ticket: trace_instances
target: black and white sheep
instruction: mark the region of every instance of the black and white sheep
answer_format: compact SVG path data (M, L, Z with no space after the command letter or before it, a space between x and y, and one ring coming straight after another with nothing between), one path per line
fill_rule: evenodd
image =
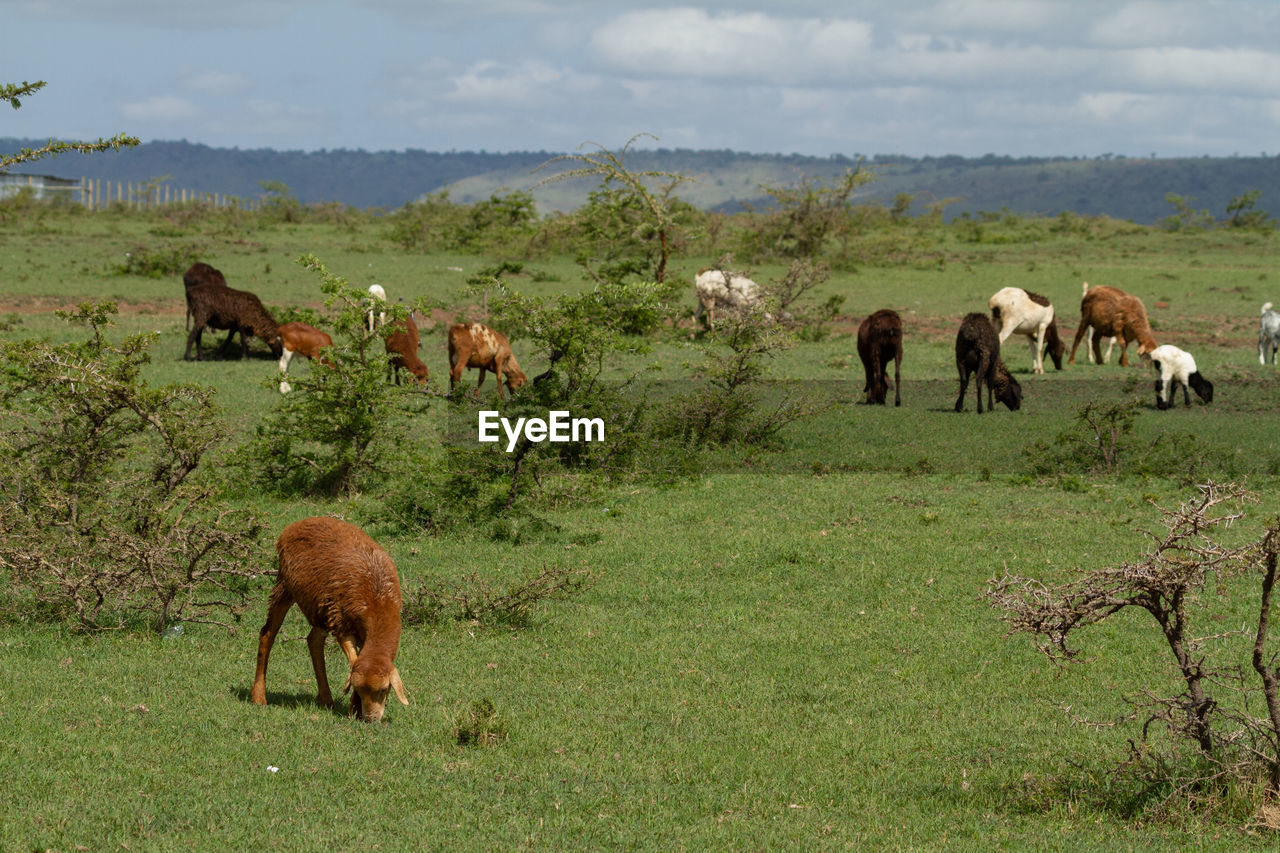
M1191 354L1172 345L1159 345L1150 352L1153 366L1161 376L1155 381L1156 401L1157 409L1166 410L1173 406L1174 399L1179 383L1182 387L1185 405L1190 406L1188 388L1193 389L1206 404L1211 402L1213 397L1213 384L1200 373Z
M1280 314L1273 310L1271 301L1262 305L1259 332L1259 340L1258 347L1260 364L1266 364L1266 354L1270 353L1270 360L1273 366L1276 362L1276 353L1280 345Z
M219 356L226 350L237 331L241 336L241 358L247 357L249 336L257 336L268 344L275 358L281 358L283 349L277 323L255 294L222 286L203 284L188 289L187 294L192 313L193 325L188 337L184 360L191 360L193 345L195 349L195 360L201 360L201 337L205 328L230 330L228 336L218 351Z
M962 412L970 375L976 376L977 412L983 413L982 388L985 381L988 393L988 408L994 409L994 401L998 400L1012 410L1020 409L1022 393L1019 383L1009 372L1000 357L1000 340L994 326L985 314L974 312L966 315L957 334L955 346L956 363L960 381L960 392L955 405L955 412Z

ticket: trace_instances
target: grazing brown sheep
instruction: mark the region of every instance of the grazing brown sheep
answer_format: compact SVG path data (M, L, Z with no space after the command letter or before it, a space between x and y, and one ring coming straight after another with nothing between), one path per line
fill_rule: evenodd
M395 384L400 384L399 372L402 367L413 374L419 384L427 382L428 368L420 359L417 353L419 346L418 328L411 314L401 321L394 321L386 325L388 332L385 342L386 351L391 357L388 366L388 381L394 380Z
M192 288L201 285L227 287L225 277L219 270L204 262L195 262L183 275L184 286L186 293L186 328L189 332L192 315L192 306L190 292Z
M1008 371L1000 357L1000 341L994 326L985 314L975 312L966 315L958 332L955 345L956 361L960 382L960 391L955 407L955 412L962 412L970 375L976 375L977 412L983 413L982 385L986 382L988 393L988 408L994 410L994 400L998 400L1014 411L1019 410L1022 394L1020 385Z
M448 353L450 368L450 389L452 393L465 368L474 367L479 369L479 379L474 393L478 398L487 371L493 372L497 378L499 398L503 397L502 385L504 381L513 393L525 384L527 380L514 356L509 341L504 334L479 323L453 325L448 331Z
M1095 363L1102 364L1101 337L1117 337L1121 348L1120 366L1127 366L1127 344L1137 340L1139 356L1147 356L1157 345L1148 321L1144 306L1141 300L1116 288L1105 286L1094 286L1092 290L1085 281L1081 306L1081 320L1075 336L1069 363L1074 364L1077 349L1087 330L1092 332L1092 349Z
M190 360L193 346L196 360L201 360L201 339L204 328L229 330L229 335L217 352L219 356L226 350L235 334L239 332L241 339L241 359L248 356L248 338L255 335L266 342L278 360L282 355L282 343L277 324L256 295L250 292L211 284L201 284L188 289L187 294L192 309L193 325L188 337L184 360Z
M350 714L373 723L382 719L390 690L402 704L409 705L402 680L394 664L401 633L401 592L396 567L387 552L357 526L333 517L312 517L288 525L277 539L278 577L269 597L267 621L261 629L251 702L266 705L266 673L271 647L289 609L295 602L313 627L306 638L318 686L318 703L329 708L333 705L324 659L325 635L332 633L348 659L351 670L343 692L352 691Z
M880 309L864 319L857 332L857 349L865 370L867 403L885 405L888 386L887 366L890 361L894 361L895 369L893 385L895 392L895 406L901 406L900 389L900 368L902 357L902 323L898 313L890 309Z
M318 360L327 363L319 354L320 349L332 345L332 339L328 334L302 322L294 321L277 326L282 344L282 354L279 361L279 367L282 372L287 374L290 362L296 354L313 360ZM292 388L286 380L281 380L280 393L288 393Z

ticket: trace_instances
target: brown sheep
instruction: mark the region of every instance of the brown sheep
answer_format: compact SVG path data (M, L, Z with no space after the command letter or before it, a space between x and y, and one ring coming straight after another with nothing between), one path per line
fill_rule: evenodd
M1009 372L1000 357L1000 341L994 325L985 314L974 312L965 316L958 332L955 345L956 361L960 382L960 392L955 407L955 412L962 412L970 374L976 374L977 412L983 413L982 385L986 382L988 393L988 408L994 411L994 401L998 400L1014 411L1020 408L1022 392L1019 384Z
M385 342L386 351L391 357L388 363L388 381L394 380L395 384L400 384L399 369L404 368L413 374L419 384L427 382L428 368L418 357L419 337L417 326L411 314L402 321L394 321L386 326L388 333Z
M266 342L277 360L282 356L282 343L277 324L256 295L250 292L211 284L201 284L188 289L187 294L192 309L193 325L189 334L184 359L189 360L194 345L196 361L201 359L201 339L204 328L231 330L218 352L219 356L226 350L235 334L239 332L241 339L241 359L248 356L248 337L255 335Z
M448 352L450 368L450 389L452 393L465 368L474 367L479 369L479 379L474 393L477 398L487 370L493 372L497 378L499 398L503 397L502 385L504 381L513 393L523 386L527 380L514 356L509 341L504 334L479 323L453 325L448 331Z
M902 357L902 323L898 313L890 309L880 309L864 319L857 332L857 349L866 374L866 384L863 391L867 393L867 403L885 405L888 386L887 365L891 360L896 364L893 385L895 392L895 406L900 406L900 368Z
M192 305L190 291L194 286L205 285L227 288L227 284L224 276L219 270L204 262L195 262L183 275L184 286L186 293L186 328L189 332L192 315Z
M333 705L324 659L325 635L332 633L349 661L350 672L343 692L352 691L349 714L373 723L382 719L391 689L402 704L409 705L402 680L394 664L400 638L402 597L396 568L389 554L357 526L333 517L312 517L288 525L277 539L278 577L269 597L267 620L260 632L256 671L250 695L252 703L266 705L266 672L271 647L290 607L296 603L312 626L307 642L318 686L318 702L327 708Z
M1157 346L1142 301L1116 288L1105 286L1094 286L1092 290L1085 281L1081 306L1081 321L1076 333L1071 354L1068 363L1074 364L1077 349L1081 340L1089 330L1092 334L1092 349L1095 363L1102 364L1101 340L1104 336L1117 338L1121 347L1120 366L1127 366L1127 344L1132 341L1138 341L1138 353L1140 357L1149 357L1149 353Z
M287 374L290 362L296 354L314 360L319 360L327 364L331 364L319 355L319 350L332 345L332 339L328 334L302 322L294 321L277 326L282 344L282 354L279 361L280 372ZM288 393L292 388L286 380L281 380L280 393Z

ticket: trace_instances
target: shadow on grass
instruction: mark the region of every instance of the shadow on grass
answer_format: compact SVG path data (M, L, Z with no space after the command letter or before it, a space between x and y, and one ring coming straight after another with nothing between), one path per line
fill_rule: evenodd
M336 696L333 708L326 709L318 703L314 691L302 691L284 692L267 690L267 707L275 706L293 709L303 709L321 711L327 711L334 716L344 718L348 716L349 700L344 696ZM250 689L242 686L231 689L232 694L239 700L245 703L251 703L250 694Z

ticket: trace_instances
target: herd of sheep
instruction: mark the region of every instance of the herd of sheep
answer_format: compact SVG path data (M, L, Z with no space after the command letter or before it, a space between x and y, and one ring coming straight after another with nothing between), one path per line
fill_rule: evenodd
M280 371L286 375L293 357L300 356L331 366L320 351L333 344L330 335L308 324L295 321L279 325L254 293L228 287L223 273L206 263L196 262L183 274L189 330L184 359L201 359L201 336L205 329L229 331L217 354L224 354L238 332L241 342L241 358L247 357L248 339L256 336L265 342L279 362ZM478 368L477 395L488 371L497 375L499 396L504 383L514 392L526 382L506 336L480 323L457 324L449 329L448 344L451 392L467 368ZM428 368L418 355L420 343L418 329L412 313L388 324L385 311L377 307L386 300L385 289L375 283L369 287L366 330L383 337L388 357L388 380L400 384L400 370L407 370L419 384L427 380ZM289 394L292 386L283 378L278 389Z
M313 517L288 525L276 541L278 575L269 597L267 619L261 630L251 702L267 703L265 680L270 651L287 611L296 603L312 627L307 639L322 705L333 706L322 650L328 634L333 634L351 667L343 692L351 692L350 715L370 722L381 721L391 692L406 706L409 700L394 661L401 631L401 593L396 567L387 552L355 525L332 517ZM1023 389L1001 360L1000 346L1014 334L1027 336L1032 347L1032 373L1043 373L1046 352L1060 371L1065 348L1057 329L1053 305L1045 296L1008 286L989 298L990 317L975 311L964 316L954 343L961 390L954 411L961 412L970 378L975 380L978 413L984 412L982 388L986 385L988 410L998 401L1013 411L1020 407ZM321 351L333 344L329 335L303 322L277 324L255 294L228 287L222 273L206 263L195 263L184 275L190 329L184 358L199 357L203 329L229 330L219 353L227 349L238 332L244 357L249 336L266 341L284 374L295 354L329 365ZM1139 357L1149 358L1160 376L1155 385L1158 409L1169 408L1180 384L1188 407L1190 388L1206 403L1212 402L1213 385L1200 374L1192 355L1174 346L1156 344L1142 301L1115 288L1084 284L1079 323L1068 362L1072 363L1083 338L1094 363L1109 361L1111 345L1120 342L1120 365L1127 365L1127 344L1137 342ZM505 335L483 324L456 324L447 331L451 392L468 366L480 369L477 396L487 371L496 374L500 397L504 382L513 393L527 382ZM890 387L894 389L894 406L901 406L902 319L896 311L882 308L864 319L857 332L857 349L866 373L866 403L885 405ZM419 336L413 316L387 323L384 289L375 283L369 289L365 330L383 337L389 358L389 381L397 381L402 368L424 383L429 370L418 356ZM716 313L736 313L762 300L761 289L745 275L709 268L695 276L696 322L713 329ZM1263 305L1258 345L1260 364L1280 350L1280 314ZM1101 349L1102 338L1111 338L1105 357ZM893 382L888 379L888 363L894 362ZM289 383L281 380L280 392L289 393Z

